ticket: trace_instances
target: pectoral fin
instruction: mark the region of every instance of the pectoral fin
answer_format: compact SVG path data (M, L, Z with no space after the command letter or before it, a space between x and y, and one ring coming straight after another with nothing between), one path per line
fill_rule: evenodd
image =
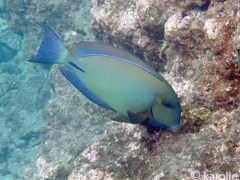
M151 118L151 113L150 115L149 110L146 110L138 113L134 113L129 111L127 111L129 119L130 122L134 124L142 124L142 122L149 118L150 116Z
M129 122L133 124L140 124L150 128L164 129L169 129L168 127L162 124L161 124L152 117L152 114L150 108L148 109L138 113L129 112L129 111L127 112L129 117Z
M151 116L149 110L147 110L137 113L135 113L128 111L127 110L128 118L125 117L121 115L119 115L112 119L113 120L119 122L123 122L135 124L142 124L147 119Z

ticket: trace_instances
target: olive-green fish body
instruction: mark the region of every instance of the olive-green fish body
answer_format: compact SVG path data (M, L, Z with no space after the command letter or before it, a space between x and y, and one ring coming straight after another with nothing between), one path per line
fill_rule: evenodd
M94 94L102 99L102 100L116 111L123 115L127 117L127 111L135 112L139 112L145 110L154 100L155 95L151 86L147 85L148 81L156 81L158 80L147 72L135 66L130 64L123 61L119 61L113 58L109 57L102 57L90 56L88 57L80 58L78 61L81 66L85 71L85 73L80 71L76 73L82 81Z

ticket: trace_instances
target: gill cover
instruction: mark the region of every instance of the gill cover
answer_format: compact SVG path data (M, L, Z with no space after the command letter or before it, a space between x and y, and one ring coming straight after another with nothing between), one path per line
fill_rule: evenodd
M177 129L180 127L180 118L181 110L179 101L176 101L176 102L172 104L170 103L157 100L155 104L152 107L152 115L154 119L157 122L153 123L155 122L152 120L152 124L159 124L161 126L162 124L162 128Z

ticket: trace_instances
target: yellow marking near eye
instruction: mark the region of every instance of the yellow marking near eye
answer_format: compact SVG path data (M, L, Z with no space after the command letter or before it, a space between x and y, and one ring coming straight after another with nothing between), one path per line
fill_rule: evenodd
M72 55L75 51L76 49L76 44L73 44L71 51Z
M159 104L162 104L162 99L158 97L156 99Z

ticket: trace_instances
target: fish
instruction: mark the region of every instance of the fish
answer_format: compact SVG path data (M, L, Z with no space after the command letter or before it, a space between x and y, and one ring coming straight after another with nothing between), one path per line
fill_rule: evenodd
M118 115L111 120L119 122L125 122L135 124L139 124L150 128L167 129L175 130L181 128L180 116L181 118L181 108L179 98L169 83L158 73L141 59L134 55L124 50L102 42L90 42L84 41L74 44L69 52L51 28L44 24L40 24L44 32L44 36L37 54L27 61L35 63L43 63L60 64L59 68L61 72L69 82L91 101L109 110L115 111Z

